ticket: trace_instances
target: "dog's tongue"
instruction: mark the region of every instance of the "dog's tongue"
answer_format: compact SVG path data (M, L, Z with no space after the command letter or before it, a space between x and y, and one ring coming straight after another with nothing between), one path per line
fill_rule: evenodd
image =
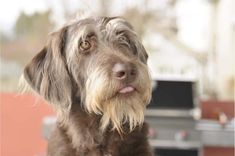
M134 88L130 86L126 86L128 87L125 87L120 90L119 89L119 93L128 93L133 91L134 89Z

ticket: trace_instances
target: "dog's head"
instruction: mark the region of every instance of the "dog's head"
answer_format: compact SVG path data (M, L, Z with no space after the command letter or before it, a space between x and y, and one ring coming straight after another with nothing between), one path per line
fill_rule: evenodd
M151 96L151 82L146 63L147 61L147 54L143 46L129 23L123 19L118 17L112 18L103 17L101 18L88 18L78 21L66 26L50 35L46 46L33 59L26 67L24 71L24 76L30 86L37 92L56 107L59 114L59 118L67 117L70 112L72 105L80 103L82 109L92 114L96 114L101 116L101 129L105 130L107 126L111 124L114 130L115 129L122 133L123 124L128 123L131 130L143 123L145 106L149 103ZM79 99L77 102L75 99Z

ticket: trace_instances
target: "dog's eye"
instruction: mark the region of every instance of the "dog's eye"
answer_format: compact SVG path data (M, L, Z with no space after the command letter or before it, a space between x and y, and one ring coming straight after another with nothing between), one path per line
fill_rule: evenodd
M90 49L91 47L91 43L88 41L86 40L81 42L79 48L81 49L79 50L85 51Z
M121 36L118 38L119 42L128 42L128 40L126 36Z
M130 49L130 47L129 43L130 45L130 40L125 36L123 35L118 37L118 42L123 45L128 46Z

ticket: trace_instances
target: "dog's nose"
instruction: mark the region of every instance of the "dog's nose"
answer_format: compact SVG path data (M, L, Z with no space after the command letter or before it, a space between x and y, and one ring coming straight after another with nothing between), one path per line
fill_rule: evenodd
M126 80L133 81L136 76L136 71L133 65L129 64L117 63L113 66L112 72L113 70L114 77L119 80Z

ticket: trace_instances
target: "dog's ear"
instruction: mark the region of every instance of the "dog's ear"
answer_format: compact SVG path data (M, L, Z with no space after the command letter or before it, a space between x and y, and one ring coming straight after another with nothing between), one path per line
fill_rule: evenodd
M55 106L58 111L67 112L69 111L71 106L72 90L70 77L67 69L65 55L66 38L67 34L67 29L66 27L50 35L47 45L40 51L24 69L24 77L33 90L34 90Z

